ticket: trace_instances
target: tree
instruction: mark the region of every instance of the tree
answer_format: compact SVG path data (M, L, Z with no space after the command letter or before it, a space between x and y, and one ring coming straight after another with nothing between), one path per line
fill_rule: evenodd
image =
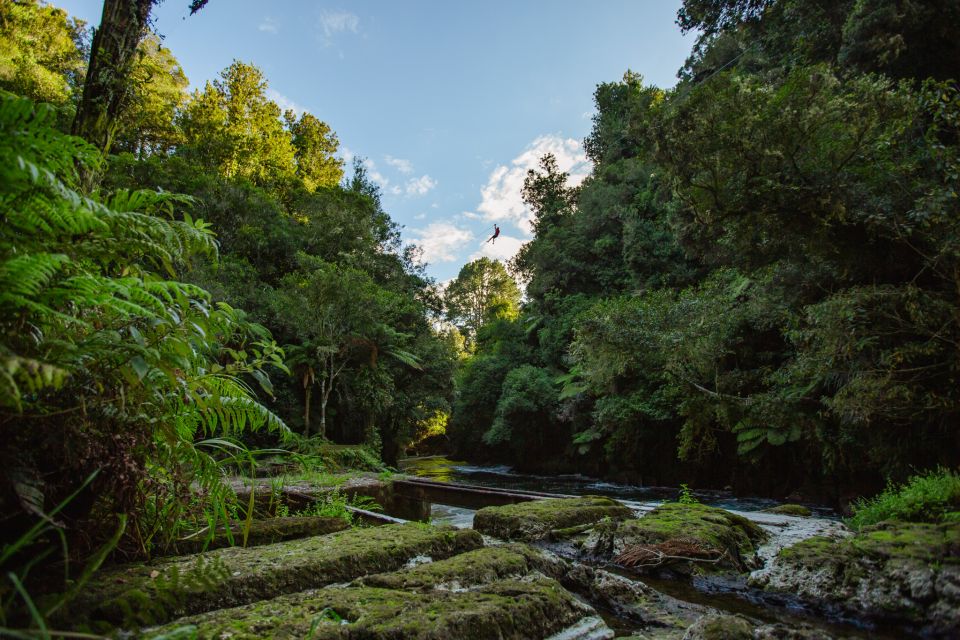
M119 119L131 96L130 74L136 59L136 52L141 39L146 32L150 13L155 0L104 0L100 25L95 29L89 62L81 100L73 124L72 132L94 144L105 155L109 153L119 124Z
M70 19L65 11L33 0L20 1L0 0L0 88L22 95L35 101L63 104L70 99L75 87L79 86L85 66L82 45L84 23L75 19Z
M169 153L181 140L181 134L175 123L176 115L186 101L189 82L181 66L170 50L163 46L159 37L151 32L140 42L131 72L132 94L127 108L120 114L116 143L117 150L135 153L139 157L154 153Z
M294 149L298 175L307 189L312 192L319 187L329 187L339 184L343 176L343 161L335 156L339 143L336 135L327 124L308 113L303 113L298 120L292 111L287 111L283 116L292 135L292 142Z
M236 61L221 73L219 79L207 83L203 91L196 91L180 116L179 121L189 153L201 163L229 178L244 177L260 185L280 183L293 177L296 172L295 150L289 133L283 126L280 107L266 96L267 82L260 70L252 65Z
M501 262L483 257L466 264L461 269L456 279L448 285L445 296L449 320L463 327L470 338L475 339L477 332L486 322L499 318L515 318L519 310L520 292L518 286Z

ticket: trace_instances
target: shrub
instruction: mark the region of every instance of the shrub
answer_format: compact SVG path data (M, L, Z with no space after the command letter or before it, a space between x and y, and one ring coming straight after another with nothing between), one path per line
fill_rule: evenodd
M904 486L891 484L882 493L870 499L861 499L853 505L853 515L848 522L850 526L857 530L884 520L897 520L911 522L960 522L960 474L944 467L911 477Z

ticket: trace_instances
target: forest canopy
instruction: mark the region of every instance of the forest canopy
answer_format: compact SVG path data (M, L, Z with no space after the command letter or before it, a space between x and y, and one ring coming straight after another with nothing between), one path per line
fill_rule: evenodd
M912 469L958 464L958 436L958 256L958 131L960 107L956 2L931 3L686 0L677 24L699 38L676 87L668 91L646 85L635 72L596 87L593 130L584 143L594 171L574 189L551 156L527 176L523 195L535 214L533 240L524 246L511 266L527 282L525 303L516 319L502 319L478 332L477 352L461 372L450 437L461 453L484 450L487 457L542 470L573 470L664 485L686 481L783 495L799 488L812 495L833 495L907 477Z

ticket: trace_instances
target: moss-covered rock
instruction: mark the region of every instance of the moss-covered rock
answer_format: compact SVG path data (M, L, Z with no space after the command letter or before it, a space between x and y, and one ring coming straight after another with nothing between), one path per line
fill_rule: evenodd
M413 523L355 530L250 548L233 547L148 564L122 567L101 573L69 607L59 613L58 619L76 624L83 621L129 627L163 623L180 616L240 605L279 595L351 580L364 575L398 569L417 556L444 558L482 546L482 537L474 531L435 527Z
M588 545L595 554L612 557L618 563L642 571L669 569L673 571L688 572L696 570L733 570L741 572L757 566L756 550L757 544L767 539L768 534L756 524L743 517L725 510L698 504L667 503L660 506L639 519L608 523L598 527L596 533Z
M623 519L633 517L632 511L622 504L610 498L598 496L581 496L583 497L536 500L512 505L482 508L474 515L473 528L487 535L507 540L537 541L548 537L555 532L561 535L564 530L597 523L605 519Z
M865 529L856 535L841 539L814 537L782 550L772 565L751 578L752 585L796 594L813 604L837 607L854 615L915 625L929 633L949 635L960 632L960 527L955 524L934 524L885 522Z
M596 607L616 612L620 618L632 621L644 627L654 627L661 631L674 630L678 639L690 623L713 610L676 600L642 584L593 567L568 561L549 552L518 543L488 547L465 553L444 560L423 564L396 572L374 575L359 579L359 583L368 586L410 591L450 590L454 591L470 589L504 579L516 579L536 573L552 578Z
M800 517L809 517L812 515L812 511L808 508L802 505L796 504L784 504L762 510L767 513Z
M788 626L780 624L766 624L751 620L739 615L717 614L703 617L691 626L683 637L683 640L831 640L832 636L824 632L808 626Z
M402 571L372 575L361 579L360 583L369 586L402 590L423 591L436 589L455 590L465 589L507 578L519 578L528 574L534 569L530 553L524 553L515 547L487 547L464 553L439 561L423 563Z
M552 579L538 577L527 580L507 580L494 582L478 590L414 592L363 586L328 588L285 596L248 605L182 619L173 624L148 631L143 637L158 638L184 627L193 627L192 638L227 638L241 640L268 638L278 640L311 638L315 640L349 639L380 640L408 639L436 640L454 638L466 640L545 638L595 613L577 600Z
M732 615L715 615L705 617L696 622L689 628L684 636L684 640L753 640L754 625L744 617Z
M314 517L283 517L254 520L251 524L246 543L247 547L269 544L289 540L338 532L349 528L350 524L346 519L335 517L316 516ZM182 540L177 543L178 551L182 554L198 553L202 551L232 546L239 546L243 544L244 523L236 522L230 528L232 543L224 528L219 529L216 536L207 544L203 535Z

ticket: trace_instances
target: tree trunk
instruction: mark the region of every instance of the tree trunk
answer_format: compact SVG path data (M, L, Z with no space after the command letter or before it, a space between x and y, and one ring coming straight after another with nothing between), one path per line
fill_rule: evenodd
M310 432L310 413L311 391L311 385L307 385L305 388L304 420L304 436L309 438Z
M154 0L104 0L101 22L94 34L89 63L81 100L73 123L72 132L98 147L106 157L109 152L119 122L118 118L128 100L131 89L129 79L131 69L136 57L137 47L147 28L149 16ZM93 180L90 176L85 176L85 182Z
M326 408L330 393L330 389L332 389L332 384L330 384L328 388L325 381L323 389L322 387L321 412L319 434L321 438L326 438Z

